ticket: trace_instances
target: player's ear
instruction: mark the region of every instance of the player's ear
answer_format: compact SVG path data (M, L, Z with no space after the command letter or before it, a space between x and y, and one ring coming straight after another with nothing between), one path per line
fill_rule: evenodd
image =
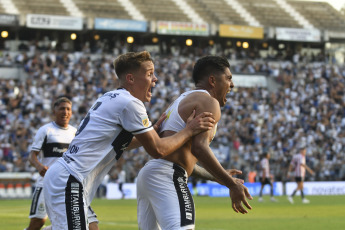
M212 74L208 79L210 85L214 87L215 85L216 80L214 76Z
M131 84L135 83L134 82L134 78L133 74L130 73L126 75L126 81Z

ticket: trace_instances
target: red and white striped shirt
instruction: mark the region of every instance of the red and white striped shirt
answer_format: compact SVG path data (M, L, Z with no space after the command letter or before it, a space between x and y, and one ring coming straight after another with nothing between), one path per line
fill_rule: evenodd
M306 159L304 155L300 154L296 154L292 159L291 163L289 164L293 165L294 169L295 177L300 177L304 178L305 177L305 173L306 169L301 165L304 164L305 166L306 160Z
M263 176L265 172L265 178L269 178L269 171L270 173L269 164L269 160L267 158L263 158L260 163L261 165L261 170L260 177L264 177Z

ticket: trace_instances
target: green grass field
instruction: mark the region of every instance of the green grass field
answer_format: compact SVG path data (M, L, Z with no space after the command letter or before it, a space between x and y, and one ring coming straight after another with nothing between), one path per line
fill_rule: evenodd
M250 203L253 209L246 215L236 213L231 209L230 200L229 198L194 197L196 208L196 230L203 230L249 229L258 230L345 230L345 196L309 196L310 204L302 204L299 196L295 196L295 204L289 204L285 197L277 197L278 203L271 203L268 197L264 197L265 202L259 203L256 196ZM138 229L136 219L136 200L113 200L97 199L93 201L92 206L98 217L100 230L133 230ZM28 215L31 200L0 200L0 230L21 230L25 228L29 222Z

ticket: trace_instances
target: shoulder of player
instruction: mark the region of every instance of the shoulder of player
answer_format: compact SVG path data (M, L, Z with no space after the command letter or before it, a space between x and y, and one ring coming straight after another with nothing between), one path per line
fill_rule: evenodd
M197 112L212 112L215 116L219 116L220 119L220 106L218 101L214 98L209 95L204 93L204 94L198 96L194 98L195 103L197 110Z
M52 121L50 122L45 124L41 126L38 130L38 132L44 132L50 129L55 127L54 124L54 122Z
M77 129L77 128L69 124L68 126L68 130L69 129L73 131L76 131Z
M191 94L189 94L186 98L186 99L194 102L198 104L201 104L212 105L212 104L220 106L217 100L208 94L204 92L195 92Z

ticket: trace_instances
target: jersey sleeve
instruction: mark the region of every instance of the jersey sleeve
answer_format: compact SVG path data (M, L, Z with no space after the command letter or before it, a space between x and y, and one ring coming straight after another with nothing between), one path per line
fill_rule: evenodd
M263 170L268 168L268 161L264 159L265 160L262 160L261 164L262 170Z
M148 117L146 109L144 105L141 101L133 100L131 100L124 109L120 119L123 128L128 131L135 135L147 132L153 129L152 123L151 122Z
M40 127L35 136L31 147L31 151L39 151L41 150L45 139L47 135L47 127L45 126L41 126L43 127Z

